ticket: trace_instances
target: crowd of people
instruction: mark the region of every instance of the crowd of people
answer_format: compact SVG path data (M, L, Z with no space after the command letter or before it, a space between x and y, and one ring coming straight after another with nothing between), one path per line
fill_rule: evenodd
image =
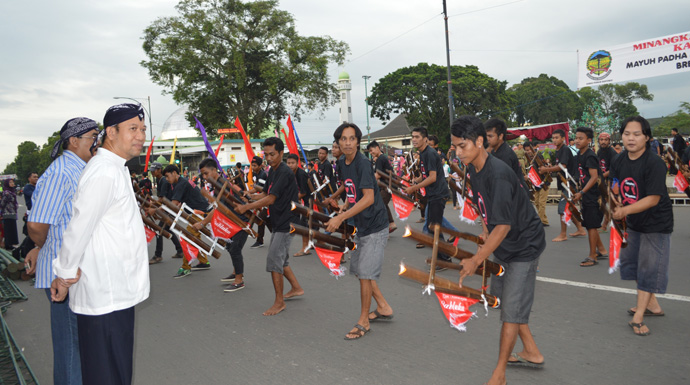
M88 117L67 120L51 155L54 161L42 175L30 174L23 193L27 204L26 233L33 247L26 257L27 272L36 275L35 287L45 291L50 306L55 383L128 384L132 377L134 330L134 307L149 297L149 266L163 261L163 235L157 233L153 255L149 256L142 215L155 215L156 208L139 206L134 193L168 199L176 208L186 205L204 218L191 224L197 231L206 228L222 203L242 222L264 208L270 214L257 228L253 249L263 247L266 226L272 233L266 249L266 267L276 295L264 315L273 317L286 309L286 299L305 294L288 260L309 254L309 240L303 236L301 251L290 256L291 224L306 224L291 208L292 201L307 204L316 184L324 196L322 210L333 217L326 224L326 233L339 231L344 224L357 227L356 248L349 253L349 272L359 280L361 304L354 327L345 334L346 341L363 338L371 329L371 322L393 320L394 312L378 285L388 238L397 228L390 205L391 193L377 184L382 174L394 174L410 183L403 192L418 203L424 232L437 225L457 230L443 215L449 200L458 209L464 200L448 187L464 178L471 183L466 196L478 207L483 243L472 256L461 261L460 283L490 257L504 267L506 274L491 278L490 294L501 299L501 340L497 363L489 384L505 384L506 366L544 367L545 361L528 326L540 256L546 247L545 228L550 222L545 210L553 177L557 180L560 233L551 241L564 242L570 237L589 237L589 250L580 267L594 267L609 254L600 237L612 220L627 222L627 247L621 251L620 278L637 281L637 303L629 310L633 332L641 337L650 334L643 317L664 315L655 295L667 291L673 213L665 182L667 166L653 147L650 124L640 116L625 119L619 130L624 150L617 150L608 133L597 135L598 151L593 152L595 133L590 127L577 127L574 137L575 150L570 148L566 131L554 130L551 140L556 153L538 151L536 142L521 142L513 150L506 141L507 127L499 118L484 122L473 116L460 116L452 125L448 152L441 151L439 139L420 126L411 131L412 152L390 157L375 140L366 146L370 159L361 152L362 131L353 123L344 123L334 130L332 148L320 147L318 158L300 167L300 157L291 153L284 161L284 144L280 138L269 138L262 143L263 156L250 159L251 180L241 164L222 170L213 158L202 160L194 177L174 166L153 162L141 178L130 173L124 163L141 153L146 136L143 108L134 104L120 104L107 109L102 130ZM225 293L245 289L243 251L249 232L239 230L225 245L235 270L222 280ZM6 180L1 198L5 246L18 246L17 203L14 181ZM197 264L191 264L174 232L170 238L181 264L173 278L185 278L194 271L211 269L207 256L199 252ZM690 150L679 134L672 147L687 165ZM220 180L229 182L231 198L219 193ZM570 210L581 213L581 222L566 215ZM518 338L522 341L522 352L512 352ZM437 259L450 262L451 258L440 252ZM568 235L567 228L571 222L577 229ZM528 174L537 173L538 183ZM170 230L162 221L159 227Z

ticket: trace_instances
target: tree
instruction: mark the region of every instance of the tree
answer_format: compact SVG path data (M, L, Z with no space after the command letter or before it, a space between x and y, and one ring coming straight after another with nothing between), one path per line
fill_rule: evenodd
M597 133L605 132L615 135L618 131L621 120L617 116L604 113L604 112L598 100L595 97L590 103L584 107L582 115L580 119L577 123L578 126L587 126L592 128Z
M194 125L193 114L206 126L210 135L214 135L217 128L229 125L234 116L238 116L251 136L257 137L272 121L282 119L289 111L295 119L307 111L321 111L337 102L337 91L334 83L329 83L327 70L330 63L342 64L349 49L347 44L328 37L303 37L296 32L294 18L288 12L277 9L277 0L245 2L238 0L183 0L175 7L180 15L156 19L144 32L144 50L149 59L141 62L154 82L164 87L177 103L190 105L189 121Z
M447 145L449 141L449 117L446 67L433 64L420 63L415 66L401 68L380 79L373 87L369 100L372 115L384 121L389 121L392 114L404 113L409 124L417 126L425 126L431 134L438 135L442 145ZM507 82L497 80L480 72L476 66L451 66L452 89L455 115L476 115L488 118L506 109L510 104L510 99L506 92Z
M686 135L690 134L690 102L681 102L680 109L671 115L663 119L662 123L655 131L655 135L670 135L672 128L676 128L682 134Z
M608 115L614 115L621 120L631 116L639 115L637 108L634 106L633 101L637 99L648 101L653 101L654 95L649 93L646 85L633 82L622 84L602 84L598 89L600 96L599 100L604 113Z
M564 81L541 73L537 78L531 77L523 79L519 84L515 84L508 90L517 105L514 110L517 123L521 125L528 123L534 125L567 121L579 116L579 98L576 93L572 92Z

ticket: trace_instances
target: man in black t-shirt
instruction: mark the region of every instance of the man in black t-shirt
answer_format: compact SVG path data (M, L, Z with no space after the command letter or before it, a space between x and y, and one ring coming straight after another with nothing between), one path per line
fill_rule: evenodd
M343 184L328 201L334 201L341 193L346 192L346 201L342 209L347 209L326 223L328 231L336 231L344 221L354 218L357 229L356 240L357 248L351 252L350 273L356 275L360 282L361 311L356 326L345 335L346 340L359 339L369 332L371 321L390 320L393 316L393 310L382 294L377 283L381 273L385 249L388 239L388 224L384 206L370 162L359 150L362 134L360 129L352 123L344 123L338 127L334 133L334 137L338 142L344 155L338 160L340 173ZM372 296L377 304L376 309L370 313Z
M493 118L484 123L487 135L488 150L492 155L506 163L515 173L524 189L529 193L528 187L524 181L524 173L522 167L516 154L508 145L505 141L505 136L507 132L507 126L501 119Z
M412 142L414 147L419 151L420 169L421 175L413 180L415 183L405 189L406 195L411 195L418 190L422 190L427 200L426 209L426 222L424 227L428 232L428 227L433 224L443 225L443 213L448 195L448 188L444 173L442 160L436 151L428 145L427 135L427 130L422 127L417 127L412 130ZM448 255L438 252L438 258L444 261L451 261ZM439 239L444 240L442 233Z
M493 253L495 257L505 268L505 273L502 277L491 276L491 294L501 298L501 313L502 329L498 363L489 382L498 384L506 383L505 374L507 365L539 367L544 367L544 358L537 347L528 324L534 293L539 258L545 247L544 229L537 214L530 204L529 195L520 185L520 180L506 164L488 153L484 147L487 135L481 121L475 116L462 116L454 121L451 127L451 140L461 161L467 164L472 185L473 200L479 208L482 221L484 243L472 257L461 261L460 286L465 277L475 273L478 267ZM520 352L510 355L519 335L524 349Z
M575 144L579 151L578 155L576 159L578 166L578 173L577 173L580 190L573 196L572 201L576 203L581 200L581 211L583 220L582 224L587 230L589 241L590 250L589 254L580 264L581 267L588 267L598 264L598 258L603 258L607 257L603 244L599 236L598 230L601 226L603 215L600 208L599 200L600 196L598 182L600 166L599 159L590 148L593 138L593 130L588 127L578 127L576 131Z
M566 143L566 133L561 129L556 129L552 134L552 139L553 143L557 148L555 158L552 162L553 166L544 166L539 168L539 173L542 174L546 172L552 173L556 172L558 176L556 178L558 191L568 196L569 194L568 187L561 182L560 174L567 178L566 174L562 170L559 165L563 165L567 170L569 175L574 179L577 174L577 163L569 147ZM551 241L555 242L567 241L567 224L563 220L563 216L566 206L566 199L561 197L558 207L558 214L560 218L561 228L560 234ZM578 221L572 218L572 222L577 226L577 232L569 234L573 237L584 236L588 234Z
M684 138L683 137L676 128L673 128L672 131L673 140L672 147L674 151L679 156L681 156L685 150L687 146L687 145Z
M611 145L610 134L604 132L599 134L598 140L599 148L597 152L597 156L599 160L600 172L601 170L602 183L606 184L608 189L608 181L610 181L609 172L610 166L614 158L617 154ZM606 232L611 218L609 217L608 210L604 215L604 219L602 225L603 229L600 231ZM608 197L602 197L602 199L608 199Z
M295 174L296 181L298 188L298 201L305 206L309 206L309 198L310 190L308 184L308 176L306 172L299 167L299 157L295 154L287 154L286 164ZM302 234L302 248L297 253L293 254L294 258L312 254L308 251L305 252L308 246L308 237ZM301 217L299 221L302 226L307 226L307 221Z
M326 178L328 178L328 184L331 186L326 188L325 195L329 195L333 193L337 188L335 179L333 173L333 166L328 160L328 147L323 146L318 149L318 158L319 162L317 166L317 171L321 182L325 182Z
M243 279L244 265L242 250L248 238L248 233L245 231L238 231L225 246L230 255L234 269L233 273L226 277L221 279L221 281L229 284L224 288L224 292L233 292L245 288L245 283ZM199 170L203 178L206 180L218 181L220 177L215 159L210 158L206 158L199 164ZM244 215L238 213L232 209L233 205L227 201L222 197L218 197L221 203L246 223L250 220ZM192 225L197 231L209 224L213 217L215 209L201 221ZM240 200L240 196L234 188L228 191L236 196ZM216 195L220 193L220 190L215 190Z
M212 206L201 194L199 189L192 186L188 179L179 175L179 169L174 165L169 165L162 171L166 178L172 189L172 195L170 199L172 203L180 207L184 203L192 209L207 213L212 210ZM173 278L181 278L187 276L193 271L210 269L210 264L205 254L201 252L197 256L199 263L193 267L189 265L187 258L182 258L183 262L177 273Z
M673 230L673 212L665 181L666 167L664 161L651 151L649 142L652 137L652 132L648 121L640 116L627 118L621 125L620 131L626 148L612 163L611 170L615 193L620 195L622 205L614 206L613 218L617 220L626 219L628 247L620 249L620 272L622 280L635 280L637 284L637 306L628 311L633 317L629 324L636 335L645 336L651 332L643 321L644 316L664 315L655 295L667 292L671 234Z
M246 196L264 191L264 190L268 176L263 167L263 158L256 156L251 161L250 165L252 172L252 176L253 188L243 194ZM264 246L264 238L266 225L262 223L257 230L258 235L256 241L249 248L259 248Z
M393 169L386 155L382 153L378 142L372 141L367 145L367 149L375 160L374 163L374 174L377 181L381 178L376 172L380 170L385 173L391 172L391 176L393 173ZM390 193L385 189L380 189L380 193L387 211L389 226L389 232L391 233L397 229L395 222L390 209L388 205L392 197Z
M304 291L301 287L288 263L291 237L289 231L291 222L295 221L294 213L291 209L291 201L297 201L299 193L295 175L282 160L284 144L280 138L271 137L265 140L262 145L267 162L271 168L268 177L265 190L261 193L253 196L257 201L237 207L237 212L243 214L247 211L268 206L272 230L272 235L268 251L266 270L271 273L275 294L274 304L262 315L269 316L276 315L285 309L285 299L303 295ZM291 285L291 290L283 294L283 278L286 278Z
M164 197L168 199L172 199L172 189L162 172L162 164L158 162L151 163L150 171L157 181L157 197L159 198ZM162 261L163 241L164 237L157 234L154 255L149 261L149 264L155 264ZM174 245L177 253L170 258L183 258L183 250L177 236L172 231L170 239ZM169 232L169 227L161 220L158 225ZM151 208L146 210L150 216L154 215L155 209Z

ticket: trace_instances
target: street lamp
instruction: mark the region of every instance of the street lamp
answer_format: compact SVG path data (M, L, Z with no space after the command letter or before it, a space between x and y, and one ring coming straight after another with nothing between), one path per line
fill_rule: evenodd
M365 83L365 99L366 109L367 129L367 135L368 145L370 142L370 131L369 118L368 103L368 99L367 80L372 76L364 75L361 77L364 79Z
M151 112L150 101L150 96L147 96L147 98L141 98L121 97L113 97L113 99L126 99L134 101L138 103L140 99L141 100L147 100L148 102L148 110L145 109L147 108L144 108L149 118L149 125L151 138L153 138L152 129L152 120L150 110Z

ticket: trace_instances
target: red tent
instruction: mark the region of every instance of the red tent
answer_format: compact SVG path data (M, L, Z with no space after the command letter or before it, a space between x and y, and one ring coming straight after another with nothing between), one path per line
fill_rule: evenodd
M553 131L561 128L566 134L566 144L568 141L568 137L570 128L568 122L563 122L561 123L549 124L534 126L511 128L507 130L506 140L510 140L518 138L519 136L524 135L530 140L534 140L545 141L551 138Z

